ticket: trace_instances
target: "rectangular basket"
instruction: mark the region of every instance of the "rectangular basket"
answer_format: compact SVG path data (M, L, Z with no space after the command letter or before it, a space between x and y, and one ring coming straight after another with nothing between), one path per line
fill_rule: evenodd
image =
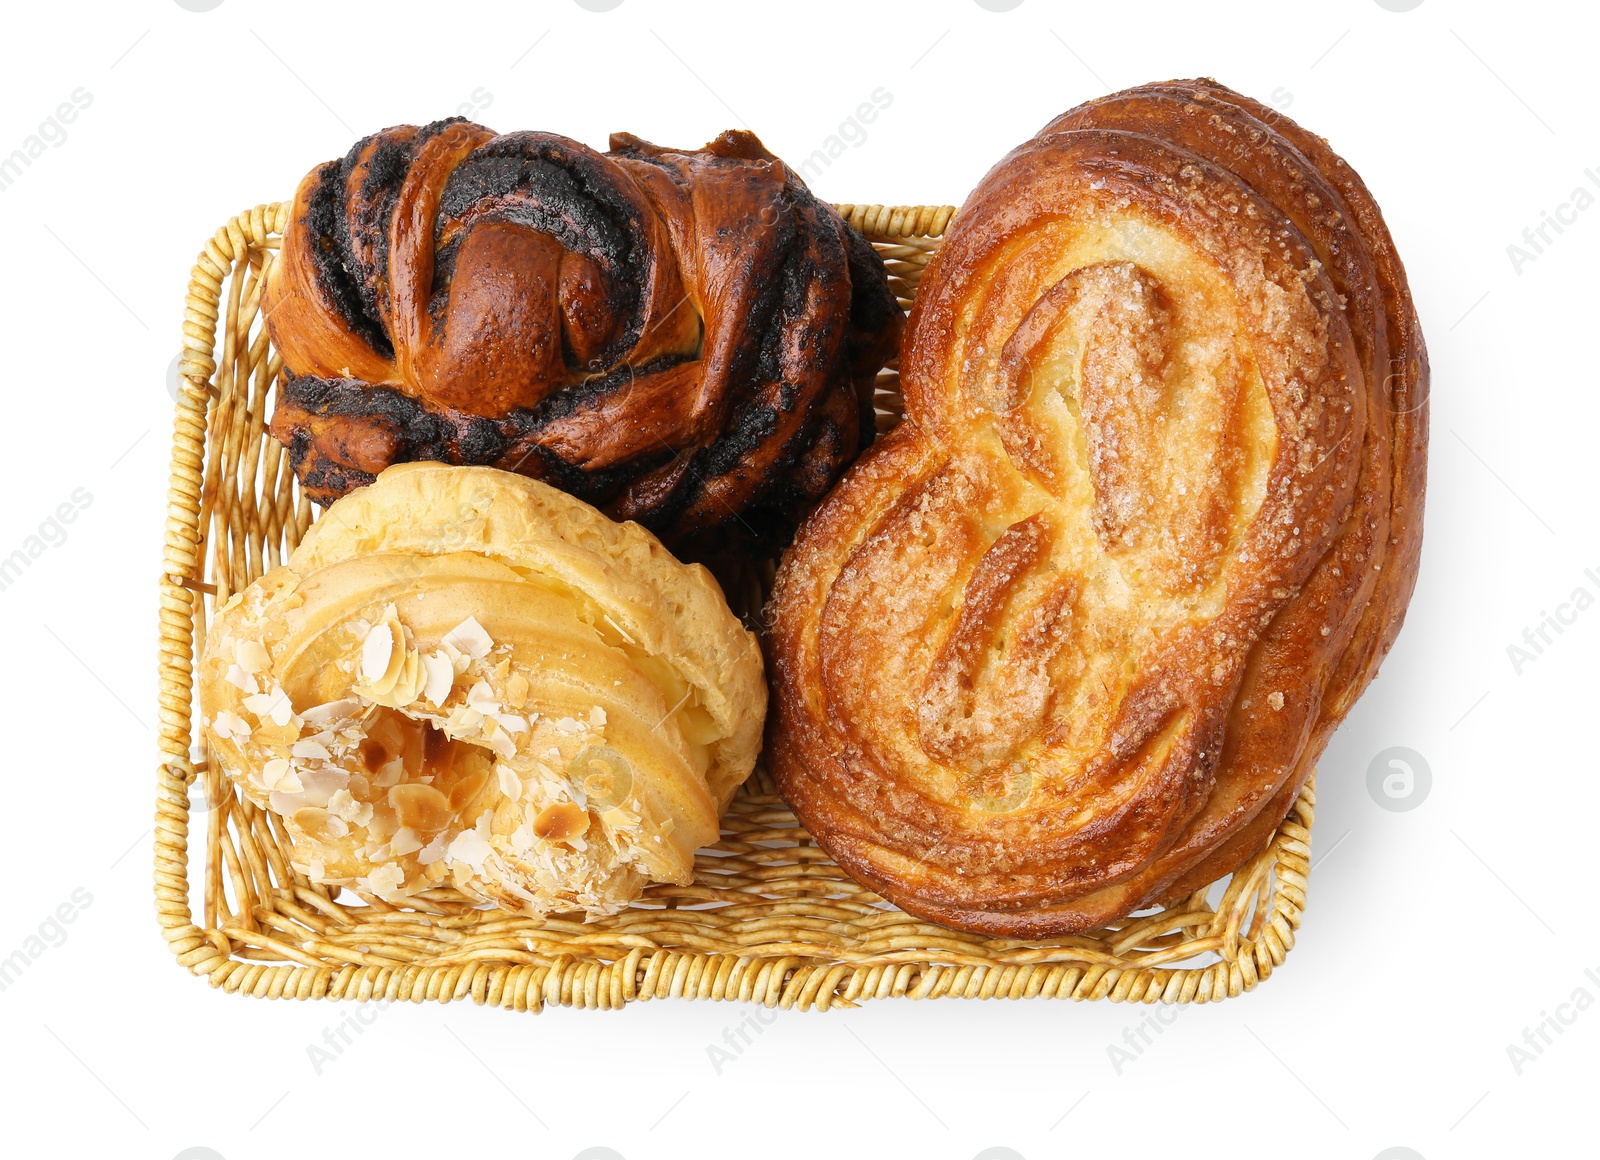
M286 559L315 516L280 447L264 431L281 363L262 324L259 295L291 207L277 202L235 216L207 242L195 265L186 297L160 594L160 742L155 835L155 896L163 933L180 964L225 990L263 997L473 1001L524 1010L555 1004L609 1008L647 998L741 999L773 1006L827 1009L882 997L1056 998L1207 1003L1250 990L1284 960L1303 916L1315 782L1308 783L1267 849L1236 873L1172 905L1082 936L1033 943L960 933L911 917L852 880L811 841L759 766L723 818L721 840L698 858L692 886L651 885L637 904L607 919L529 918L481 908L445 889L404 907L313 883L292 869L282 822L235 793L206 756L193 711L194 654L214 605ZM908 307L954 208L839 205L837 210L883 254L902 305ZM878 383L878 429L892 428L903 410L893 363ZM199 919L191 912L190 833L194 814L203 840L196 868L205 903ZM755 612L765 596L759 580L728 594L736 611Z

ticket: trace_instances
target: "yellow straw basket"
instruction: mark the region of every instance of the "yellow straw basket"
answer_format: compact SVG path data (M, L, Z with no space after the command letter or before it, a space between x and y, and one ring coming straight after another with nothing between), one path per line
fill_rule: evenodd
M288 838L278 819L235 794L200 746L193 709L194 654L214 605L285 559L315 517L279 445L263 432L281 363L261 322L260 292L290 210L282 203L259 206L228 221L206 244L193 270L186 299L160 592L160 743L155 832L155 901L164 936L181 965L227 991L263 997L473 1001L524 1010L551 1004L608 1008L650 998L740 999L772 1006L827 1009L887 997L1060 998L1172 1003L1214 1001L1250 990L1286 959L1303 913L1315 793L1308 783L1267 850L1233 876L1158 912L1142 914L1091 934L1044 943L961 934L908 916L852 880L812 842L759 768L731 804L717 845L700 856L692 886L652 886L632 908L599 922L559 916L543 921L476 907L450 890L431 891L405 908L311 883L290 867ZM907 307L954 208L840 205L839 212L877 246ZM878 384L879 429L900 419L898 375L891 365ZM747 591L729 591L736 610L758 609L762 585L753 579ZM203 897L202 914L191 911L191 886Z

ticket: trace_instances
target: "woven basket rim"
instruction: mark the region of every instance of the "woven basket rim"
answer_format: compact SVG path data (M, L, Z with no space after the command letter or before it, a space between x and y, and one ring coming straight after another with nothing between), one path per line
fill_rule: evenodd
M953 951L879 956L883 961L831 961L804 954L744 954L636 946L623 955L530 955L497 951L467 961L409 966L365 963L353 954L340 967L272 936L202 928L190 908L189 790L195 778L193 688L197 620L215 586L206 582L207 464L216 460L206 429L223 394L212 382L220 364L238 356L231 328L218 351L218 325L238 312L240 264L263 262L287 223L291 202L260 204L231 218L208 239L193 268L186 294L163 558L160 582L159 737L154 874L156 910L164 937L180 965L222 989L264 997L459 1000L536 1010L548 1003L605 1008L654 997L740 999L775 1006L825 1009L879 997L1050 997L1174 1003L1218 1001L1252 989L1284 961L1302 921L1315 799L1313 774L1265 850L1233 876L1215 910L1195 916L1194 936L1174 944L1184 955L1155 950L1132 962L1036 958L1036 948L1059 949L1071 940L1005 944L1005 959ZM888 257L924 262L957 213L954 206L889 206L845 203L834 208ZM1164 966L1165 962L1210 952L1217 960L1201 966ZM775 796L750 795L758 810L787 810ZM1136 948L1142 914L1117 931ZM921 265L901 283L903 302L914 293ZM408 921L425 928L443 921L417 912ZM287 891L270 901L291 906ZM236 941L257 957L242 959Z

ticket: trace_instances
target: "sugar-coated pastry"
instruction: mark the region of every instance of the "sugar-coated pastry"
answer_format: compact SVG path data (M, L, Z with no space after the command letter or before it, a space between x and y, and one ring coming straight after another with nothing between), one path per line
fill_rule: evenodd
M699 150L670 150L618 133L605 155L555 133L501 134L458 118L424 126L397 126L359 140L344 159L319 166L303 179L263 298L270 334L286 368L271 424L309 496L326 504L395 462L422 459L500 467L537 477L654 531L679 555L712 556L730 539L775 548L873 436L872 391L876 374L896 347L902 317L878 254L751 133L730 130Z
M781 569L769 610L774 705L766 755L780 788L810 832L851 873L908 911L961 929L1029 939L1085 931L1195 890L1238 868L1268 844L1326 743L1396 637L1415 580L1421 537L1427 422L1428 362L1403 269L1375 202L1348 163L1280 114L1211 81L1180 81L1116 93L1067 113L999 162L967 200L920 286L901 357L907 420L861 460L803 527Z
M696 849L717 837L719 815L756 761L766 700L759 649L703 566L682 564L637 524L617 524L586 504L540 482L499 470L417 463L395 466L325 511L287 562L226 601L210 626L199 675L202 720L211 755L250 801L281 816L293 843L295 866L316 882L354 887L393 902L444 884L512 912L610 914L637 896L647 880L688 883Z

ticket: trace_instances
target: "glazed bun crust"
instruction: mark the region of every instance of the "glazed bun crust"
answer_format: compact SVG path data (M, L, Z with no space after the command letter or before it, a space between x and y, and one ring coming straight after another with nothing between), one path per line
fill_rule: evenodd
M264 296L268 328L285 367L271 425L310 498L326 505L394 463L421 460L492 466L538 478L656 532L681 556L708 556L728 541L776 549L872 437L872 383L897 343L902 316L876 251L750 133L730 130L700 149L668 149L619 133L606 154L550 132L504 134L458 119L394 127L359 140L345 158L318 166L303 179Z
M782 567L769 610L769 657L775 693L767 755L781 790L818 841L849 871L906 910L961 929L1030 939L1082 932L1203 886L1243 864L1269 841L1327 741L1395 638L1414 582L1420 543L1427 422L1427 360L1402 268L1377 208L1359 179L1321 140L1213 81L1158 84L1100 99L1063 116L997 164L963 207L920 287L901 356L907 420L857 464L802 530Z

